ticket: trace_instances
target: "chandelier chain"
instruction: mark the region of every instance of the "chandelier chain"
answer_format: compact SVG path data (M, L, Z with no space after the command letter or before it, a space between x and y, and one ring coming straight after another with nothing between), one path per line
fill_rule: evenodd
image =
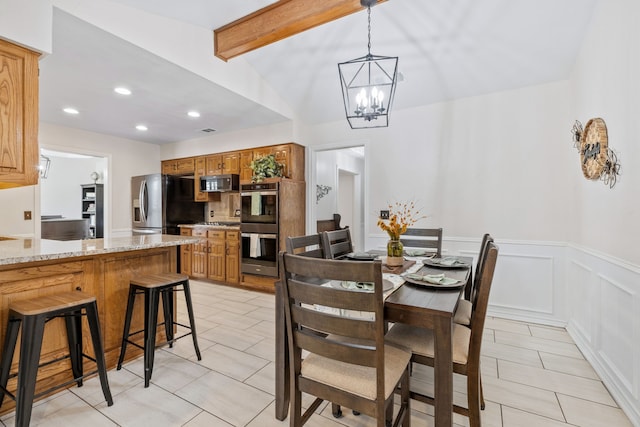
M368 16L368 54L370 57L371 53L371 6L368 6L368 12L367 10Z

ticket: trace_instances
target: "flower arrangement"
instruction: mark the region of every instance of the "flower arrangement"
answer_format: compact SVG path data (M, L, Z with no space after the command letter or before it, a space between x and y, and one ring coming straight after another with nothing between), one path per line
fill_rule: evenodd
M398 202L388 205L390 217L388 221L380 219L378 220L377 225L388 234L391 240L399 240L400 236L401 235L406 232L407 228L413 225L421 219L426 218L426 215L421 215L420 210L416 207L414 201L407 203L402 203Z
M250 166L253 171L252 181L258 183L262 181L266 178L273 177L278 177L282 176L283 165L277 162L274 154L270 154L265 156L257 158L251 162Z

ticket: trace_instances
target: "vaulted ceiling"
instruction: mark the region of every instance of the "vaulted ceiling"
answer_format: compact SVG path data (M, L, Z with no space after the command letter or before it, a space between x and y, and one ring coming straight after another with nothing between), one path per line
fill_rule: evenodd
M56 7L54 11L53 53L41 60L40 119L47 122L159 144L201 137L208 128L224 132L296 119L308 124L345 119L336 63L362 56L367 52L367 12L358 12L242 55L227 62L246 61L290 108L291 114L285 114L193 72L182 64L169 61ZM569 78L597 0L427 0L423 1L389 0L372 8L372 54L398 56L401 76L394 103L395 110L565 79ZM268 0L182 0L114 0L105 2L182 22L187 25L210 30L211 56L213 57L213 30L272 3ZM112 92L116 85L126 85L135 92L126 99ZM66 106L75 106L81 113L72 117L61 111ZM185 117L188 109L198 109L202 116L197 119ZM150 129L142 133L133 127L140 122Z

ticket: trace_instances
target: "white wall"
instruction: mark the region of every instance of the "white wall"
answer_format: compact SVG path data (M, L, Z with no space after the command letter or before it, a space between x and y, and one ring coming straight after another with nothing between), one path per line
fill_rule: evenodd
M589 181L582 177L576 150L573 154L574 165L570 183L575 199L573 206L572 221L568 222L570 247L567 254L568 314L568 330L621 406L636 426L640 426L640 304L640 253L637 241L640 234L638 189L640 185L639 143L640 89L638 78L640 70L640 4L634 0L603 0L598 3L571 80L571 119L578 119L584 124L592 117L602 117L607 123L609 146L617 152L623 172L613 190L598 181Z
M61 215L67 218L81 218L81 185L94 183L90 176L92 172L104 173L106 169L106 161L98 158L72 158L48 155L52 162L46 179L40 178L40 215ZM102 184L102 179L97 182Z

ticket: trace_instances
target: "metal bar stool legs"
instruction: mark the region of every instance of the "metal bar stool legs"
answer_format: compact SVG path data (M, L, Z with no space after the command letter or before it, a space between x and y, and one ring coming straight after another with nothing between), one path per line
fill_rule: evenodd
M84 377L98 373L105 399L110 407L113 401L108 382L104 354L100 332L97 308L95 297L79 292L69 292L24 301L20 301L10 304L8 324L0 367L0 405L6 394L16 400L16 414L15 423L17 427L28 426L31 418L32 406L34 399L75 382L78 386L82 386ZM58 317L64 317L68 340L69 354L63 357L40 364L40 360L45 326L48 321ZM67 358L70 358L73 380L57 385L35 395L38 369L42 366L57 362ZM83 309L86 313L94 350L95 358L83 353L82 344L82 323ZM20 329L21 333L20 355L18 373L11 375L10 370ZM95 361L98 369L85 375L83 371L83 357ZM6 390L8 381L11 376L17 376L17 388L14 396Z
M120 356L118 361L117 370L121 369L128 343L144 350L144 370L145 388L149 386L153 370L158 322L158 312L160 296L163 302L164 328L168 344L172 347L174 341L187 335L192 335L194 347L198 360L202 360L198 344L188 276L172 273L160 273L136 277L131 280L125 319ZM173 293L179 291L180 285L185 295L185 300L189 318L189 325L183 325L174 318L174 310ZM136 294L144 294L144 329L131 333L131 321ZM178 338L174 334L175 325L184 327L191 330ZM142 332L144 337L143 346L130 340L130 337Z

